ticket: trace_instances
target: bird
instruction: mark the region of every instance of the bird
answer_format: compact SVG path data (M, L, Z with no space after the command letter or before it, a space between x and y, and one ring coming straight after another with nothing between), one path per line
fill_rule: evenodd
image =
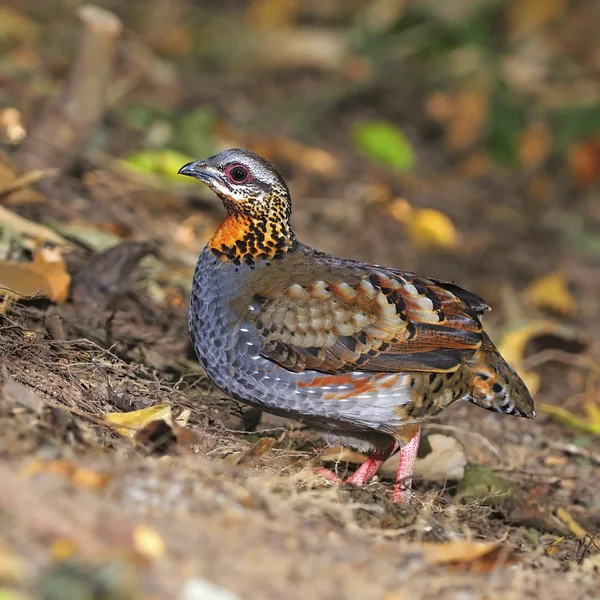
M499 353L482 326L482 315L490 307L478 296L448 281L379 265L330 255L299 242L291 226L291 196L286 182L272 163L251 151L230 148L208 158L189 162L177 172L206 183L223 202L227 215L200 254L193 277L188 322L191 340L200 363L213 384L235 399L269 413L297 420L321 434L329 445L348 445L369 456L344 483L364 486L392 454L400 449L393 501L410 501L413 469L420 441L421 424L461 399L491 411L528 418L535 417L534 402L524 382ZM343 481L329 470L329 479Z

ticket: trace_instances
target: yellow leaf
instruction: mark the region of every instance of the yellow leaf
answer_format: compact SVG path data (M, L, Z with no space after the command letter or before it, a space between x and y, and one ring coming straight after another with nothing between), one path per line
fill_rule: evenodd
M73 556L77 552L77 547L74 541L70 539L66 538L59 538L51 545L50 553L53 559L58 562L65 560Z
M522 363L524 358L525 350L529 341L537 336L555 334L559 333L560 329L560 325L550 320L534 320L507 332L503 335L498 344L498 350L510 365L517 371L524 381L532 395L535 395L539 389L540 383L540 378L538 374L533 371L529 371L524 368Z
M25 579L27 575L27 569L24 563L4 542L0 540L0 584L6 584L17 583Z
M537 279L526 288L525 293L527 300L537 307L549 309L561 314L568 315L576 312L577 308L576 301L570 293L563 274L558 271Z
M428 247L455 248L458 243L458 237L451 219L446 215L434 209L418 209L413 212L407 224L408 233L413 244L418 247Z
M498 349L502 355L511 365L519 363L523 360L526 346L531 339L539 335L554 333L557 324L548 320L535 320L513 329L505 333L500 340L498 344Z
M588 422L578 417L569 411L561 407L541 403L537 403L536 408L540 413L547 414L555 420L577 431L579 431L585 434L600 435L600 422L596 422L592 421Z
M412 208L408 201L404 198L394 198L387 208L387 212L396 220L401 223L407 223L410 221L412 214Z
M158 421L163 421L172 427L171 405L166 402L143 409L125 413L111 413L104 415L105 420L111 424L116 425L116 429L122 436L134 439L137 433L151 423Z
M558 519L560 519L579 540L590 534L574 519L574 518L564 507L557 508L555 513Z
M165 552L165 545L163 540L159 534L153 529L150 526L142 524L135 528L132 535L134 545L138 553L148 560L155 560L164 556Z

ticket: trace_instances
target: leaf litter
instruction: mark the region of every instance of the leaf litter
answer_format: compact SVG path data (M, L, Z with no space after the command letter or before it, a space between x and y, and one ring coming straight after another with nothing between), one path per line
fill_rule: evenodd
M338 34L312 25L320 19L299 3L253 2L243 27L255 21L261 31L283 27L282 51L266 69L310 67L301 82L314 86L309 108L295 102L296 117L287 112L282 129L267 85L257 93L232 77L227 93L214 92L212 80L190 89L171 65L161 87L162 51L173 58L198 40L200 57L208 36L194 34L190 22L172 23L173 11L156 26L153 13L137 41L120 49L124 64L145 63L134 73L120 71L111 86L111 115L98 128L98 145L73 165L73 174L41 178L44 195L29 186L31 172L2 171L7 204L16 209L4 214L20 243L19 271L48 245L64 248L65 272L77 282L79 302L63 302L62 295L5 303L1 325L0 474L0 557L16 567L14 580L0 580L0 591L9 597L76 598L195 598L212 593L241 598L511 598L594 594L597 588L598 464L596 391L585 383L598 358L579 332L594 335L594 279L589 262L576 263L582 236L564 237L566 261L552 229L573 212L552 194L558 186L544 167L564 158L568 176L583 189L593 189L598 173L596 140L563 139L564 157L555 155L558 135L547 124L528 119L512 86L543 97L549 111L548 86L534 90L518 48L501 62L506 81L495 88L470 37L473 16L464 7L460 29L444 36L447 15L433 22L434 38L457 46L442 50L444 71L462 81L441 91L420 91L430 120L437 122L444 144L432 151L432 127L415 108L401 67L401 94L389 75L381 82L370 57L349 54L349 46ZM413 506L390 503L394 461L365 490L333 486L312 473L320 455L349 471L365 457L347 449L325 450L318 436L300 426L246 413L212 387L193 358L185 328L186 293L196 253L223 213L211 195L172 179L176 158L225 144L251 146L280 164L298 199L295 221L304 241L331 251L446 277L483 294L495 308L488 321L501 347L538 391L539 419L526 423L458 405L425 430L431 451L421 457ZM183 86L199 106L128 128L118 101L142 81L162 103L177 107ZM322 146L281 136L313 112L323 113ZM410 7L352 13L357 22L369 16L372 32L392 32L404 44L393 20ZM556 18L538 8L511 12L510 27L516 37ZM243 132L232 115L248 116L257 102L277 137ZM151 268L138 264L145 239L159 242L162 251ZM498 161L523 165L526 182L492 168ZM279 100L298 91L282 73L273 86ZM335 90L337 76L360 82L361 90ZM272 54L272 37L264 35L256 45L258 55ZM10 46L8 60L27 65L27 53ZM458 65L470 65L472 82L466 87ZM135 174L118 174L128 159L136 165ZM341 151L352 139L363 157ZM25 26L38 25L18 10L11 10ZM507 302L498 285L510 286L515 303ZM312 40L311 52L297 51L298 40ZM222 109L217 118L206 111L216 104ZM591 201L588 209L591 232L595 218ZM91 311L85 294L100 304ZM348 72L330 73L343 62ZM429 1L431 14L443 9Z

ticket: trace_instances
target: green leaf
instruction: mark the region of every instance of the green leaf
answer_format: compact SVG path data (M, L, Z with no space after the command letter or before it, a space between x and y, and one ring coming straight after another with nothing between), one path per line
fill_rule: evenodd
M518 490L518 485L496 473L486 466L477 464L468 464L463 478L458 484L456 496L466 502L470 502L479 501L494 507L499 507Z
M401 130L389 122L381 121L374 121L357 125L352 130L352 137L357 148L375 160L399 171L406 172L413 170L416 162L416 157L411 143Z
M167 149L157 150L141 151L133 154L128 157L124 161L128 168L137 173L158 175L179 183L186 183L185 179L177 175L179 169L185 164L194 160L187 155L181 153L175 150Z

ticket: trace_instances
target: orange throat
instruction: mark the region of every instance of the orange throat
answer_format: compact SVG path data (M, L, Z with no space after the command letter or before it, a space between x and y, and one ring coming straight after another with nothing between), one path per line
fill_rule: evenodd
M246 264L253 265L260 260L267 260L280 258L283 254L293 248L295 244L295 238L288 223L263 219L253 219L241 214L231 214L226 217L208 243L208 248L223 261L228 261L237 264Z

